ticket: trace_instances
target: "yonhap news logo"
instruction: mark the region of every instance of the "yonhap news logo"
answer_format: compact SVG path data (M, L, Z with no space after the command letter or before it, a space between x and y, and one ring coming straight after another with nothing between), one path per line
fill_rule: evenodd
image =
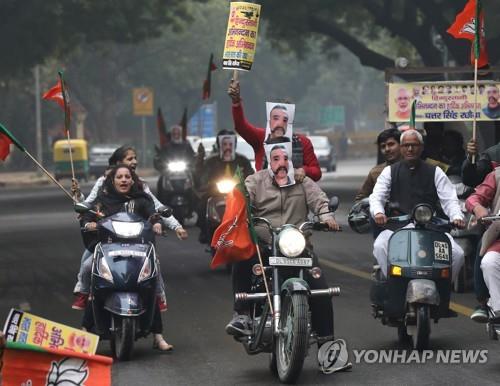
M484 364L488 362L488 350L464 350L455 349L451 350L425 350L421 351L413 350L353 350L354 360L356 364L362 363L367 364L424 364L430 362L438 364Z

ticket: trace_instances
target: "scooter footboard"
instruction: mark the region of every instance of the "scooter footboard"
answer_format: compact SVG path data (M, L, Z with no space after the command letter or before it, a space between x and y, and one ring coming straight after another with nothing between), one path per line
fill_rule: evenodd
M125 316L137 316L141 315L146 311L141 298L138 293L128 292L114 292L104 301L104 308L110 312L114 314Z
M415 279L409 281L407 288L406 297L406 303L419 303L433 305L439 305L440 301L440 297L435 282L430 280L424 279Z

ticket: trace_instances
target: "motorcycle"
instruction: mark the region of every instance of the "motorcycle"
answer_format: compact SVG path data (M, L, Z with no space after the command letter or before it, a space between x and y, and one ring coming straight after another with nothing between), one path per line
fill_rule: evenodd
M253 217L254 224L262 224L269 229L271 235L270 254L262 266L258 263L252 267L252 289L250 293L235 293L236 302L251 302L251 334L235 337L242 344L249 355L254 355L262 352L271 353L270 369L284 383L294 383L300 375L310 345L316 342L316 337L311 327L311 313L309 307L309 299L313 297L328 296L340 296L340 287L336 286L324 289L311 290L304 278L307 274L314 280L321 277L321 268L313 266L313 254L306 250L306 239L303 233L307 230L328 230L328 225L318 222L305 222L298 227L290 224L275 228L267 219L260 217ZM330 203L329 208L331 212L335 211L339 200L335 197ZM265 288L269 288L269 297ZM270 305L272 298L272 312Z
M163 203L167 205L172 209L174 217L183 225L186 218L192 217L194 204L192 199L193 193L193 177L188 163L183 160L167 160L157 167L161 173L157 183L157 191L159 200Z
M482 225L476 221L475 216L468 212L465 208L465 201L469 195L473 193L474 189L463 184L460 176L453 175L448 177L455 188L466 223L465 229L452 229L450 233L454 239L460 246L463 250L465 259L464 264L458 276L453 288L455 292L460 293L464 292L472 284L474 267L474 262L476 255L476 250L482 234Z
M97 223L97 236L99 241L95 248L93 256L89 305L93 318L95 332L104 340L109 339L113 356L120 360L130 360L135 340L141 337L146 337L151 331L156 304L156 288L159 275L154 244L154 235L151 223L136 214L124 212L120 212L101 219ZM77 213L93 212L85 204L79 203L74 206ZM161 211L161 215L167 217L172 214L169 208Z
M388 247L388 264L386 279L379 268L375 270L370 296L372 303L374 317L380 319L382 324L398 328L398 336L401 343L412 341L413 349L422 350L427 349L431 330L430 323L431 318L436 324L440 318L452 317L457 315L449 311L451 276L452 247L450 241L445 233L451 227L450 223L446 220L433 216L432 208L426 204L420 204L415 206L411 215L407 215L388 218L388 222L404 224L411 222L415 224L415 228L401 228L395 231L389 240Z

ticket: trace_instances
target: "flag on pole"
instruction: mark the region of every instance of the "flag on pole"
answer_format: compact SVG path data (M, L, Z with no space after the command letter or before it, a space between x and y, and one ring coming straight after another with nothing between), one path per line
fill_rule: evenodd
M471 62L473 65L476 58L477 58L479 68L487 66L489 61L486 46L486 42L484 24L484 13L481 0L469 0L462 12L457 15L453 24L448 28L447 32L458 39L466 39L472 42L471 51Z
M162 108L158 108L157 113L157 126L159 134L160 143L160 147L162 148L166 146L169 141L169 138L167 133L166 126L163 115L161 109Z
M180 123L180 125L182 128L182 137L184 141L186 140L187 136L188 129L187 124L188 126L187 117L187 107L185 107L183 113Z
M5 160L10 153L10 145L13 144L20 150L25 153L25 147L14 137L15 136L0 123L0 159Z
M65 130L69 132L70 122L70 114L71 116L70 108L70 104L69 97L62 74L62 72L59 72L59 79L55 86L54 86L45 93L43 94L42 98L45 100L51 100L55 102L62 108L65 113Z
M210 245L217 250L210 265L212 269L220 265L234 262L247 260L256 254L257 237L252 224L250 208L248 201L248 194L238 166L234 177L238 183L226 197L226 209L220 225L215 231Z
M207 76L204 82L203 87L203 94L202 99L205 100L210 98L211 90L211 72L217 69L217 66L214 64L213 59L213 52L210 56L210 58L208 66Z

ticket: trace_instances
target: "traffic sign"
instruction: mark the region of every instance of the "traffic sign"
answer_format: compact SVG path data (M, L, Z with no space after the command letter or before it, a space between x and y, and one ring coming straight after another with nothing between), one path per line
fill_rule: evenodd
M322 126L331 127L335 125L343 126L345 123L345 109L343 105L329 105L327 106L323 106L320 111L320 123Z
M154 99L153 94L153 89L151 88L141 87L143 88L133 88L133 114L137 116L153 116L153 103Z

